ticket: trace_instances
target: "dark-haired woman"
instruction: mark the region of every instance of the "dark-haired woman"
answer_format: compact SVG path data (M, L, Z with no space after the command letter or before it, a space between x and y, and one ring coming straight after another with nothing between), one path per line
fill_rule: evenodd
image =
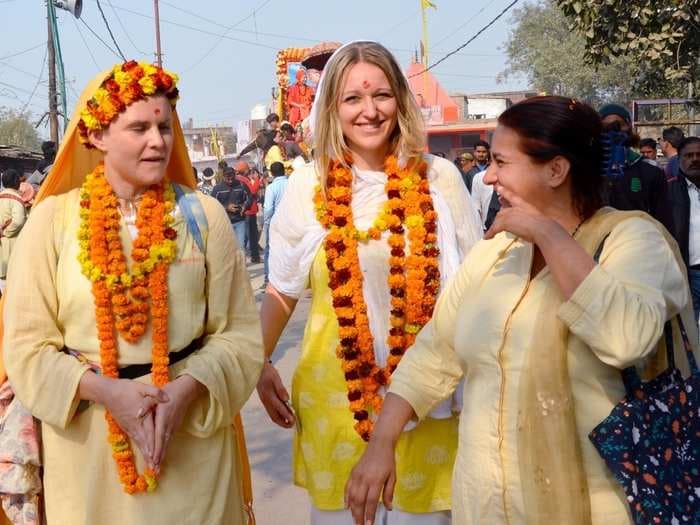
M413 417L423 418L437 402L449 395L462 377L466 378L453 485L453 524L629 524L626 498L586 436L625 394L619 370L642 360L657 361L657 343L666 320L682 311L691 327L687 286L678 252L664 228L648 216L638 212L617 212L600 206L600 120L591 108L574 100L557 97L537 97L514 106L501 115L492 146L493 160L485 180L499 193L502 209L483 241L473 248L450 286L442 293L433 317L395 373L371 442L346 486L346 496L356 522L371 520L382 489L386 505L390 505L394 475L393 445L404 424ZM598 264L593 255L602 244Z

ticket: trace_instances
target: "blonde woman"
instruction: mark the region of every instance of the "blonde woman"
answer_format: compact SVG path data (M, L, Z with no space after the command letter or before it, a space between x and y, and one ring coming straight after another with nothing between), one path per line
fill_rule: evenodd
M303 339L301 355L292 383L292 411L288 404L289 396L270 360L266 365L257 390L272 420L284 428L298 427L294 440L293 481L310 492L312 524L352 524L350 513L344 509L343 490L351 469L364 450L392 371L432 312L437 293L478 238L480 226L456 167L446 160L424 154L425 140L422 118L397 62L382 45L371 42L355 42L338 49L325 68L313 113L315 161L291 175L286 193L271 225L270 284L261 309L266 354L269 358L300 296L310 286L312 293L311 311ZM456 445L457 420L450 400L437 407L420 426L407 425L398 442L398 466L394 511L383 518L388 524L449 524L450 480Z

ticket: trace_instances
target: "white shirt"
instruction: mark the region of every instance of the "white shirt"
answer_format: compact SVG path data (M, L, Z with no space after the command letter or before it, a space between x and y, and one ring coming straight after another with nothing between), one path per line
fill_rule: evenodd
M483 171L478 173L473 177L472 186L471 197L473 205L479 215L479 217L482 227L484 227L487 218L489 206L494 190L492 185L489 185L484 182L484 178L488 170Z
M700 264L700 191L697 186L688 180L688 191L690 202L689 238L689 265L692 266Z

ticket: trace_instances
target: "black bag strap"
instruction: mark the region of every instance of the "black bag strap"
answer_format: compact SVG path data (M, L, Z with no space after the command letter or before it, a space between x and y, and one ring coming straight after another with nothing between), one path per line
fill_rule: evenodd
M700 370L692 350L687 333L680 315L674 317L678 324L689 365L692 375L700 374ZM621 371L622 377L628 397L633 395L641 387L642 381L635 366L631 366ZM664 326L664 332L667 360L667 370L671 372L676 369L673 336L672 320L668 320ZM596 264L598 264L606 241L610 234L607 234L601 241L597 248L593 258Z

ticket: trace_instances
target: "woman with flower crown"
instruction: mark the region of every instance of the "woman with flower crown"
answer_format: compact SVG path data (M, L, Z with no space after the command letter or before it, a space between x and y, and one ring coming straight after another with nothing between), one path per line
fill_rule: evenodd
M96 78L83 93L48 179L44 183L10 264L5 308L3 350L8 376L18 398L42 424L45 511L48 524L128 523L153 525L179 523L244 524L245 520L241 489L241 468L236 451L236 435L231 422L252 391L263 363L259 324L243 257L235 245L225 210L211 198L193 190L195 183L175 108L177 76L152 65L131 61L117 66Z
M450 162L424 153L425 134L421 115L396 60L382 45L372 42L354 42L339 49L327 63L313 110L315 162L292 173L280 207L271 225L270 283L262 305L261 315L266 356L270 357L297 301L309 285L312 291L312 304L303 339L301 357L292 382L292 410L288 404L289 396L270 360L265 366L257 390L272 420L284 428L297 427L293 448L294 483L307 489L311 500L311 523L315 525L353 524L350 514L344 509L343 490L352 468L364 450L393 371L425 323L430 319L439 290L455 271L472 245L478 240L480 226L458 172ZM398 480L393 513L385 513L386 524L447 524L450 518L450 480L456 447L457 407L449 400L438 407L422 425L408 424L398 443Z

